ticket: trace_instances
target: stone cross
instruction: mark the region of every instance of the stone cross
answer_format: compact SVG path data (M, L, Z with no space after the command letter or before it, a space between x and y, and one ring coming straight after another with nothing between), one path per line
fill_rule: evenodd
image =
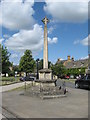
M48 69L48 42L47 29L47 24L49 21L50 20L46 17L41 21L43 22L45 26L44 27L44 49L43 62L43 69Z

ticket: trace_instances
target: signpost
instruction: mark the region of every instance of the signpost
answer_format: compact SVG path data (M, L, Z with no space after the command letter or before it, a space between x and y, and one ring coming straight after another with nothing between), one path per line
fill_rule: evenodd
M26 90L26 79L25 81L25 92ZM24 77L26 77L26 73L24 71Z

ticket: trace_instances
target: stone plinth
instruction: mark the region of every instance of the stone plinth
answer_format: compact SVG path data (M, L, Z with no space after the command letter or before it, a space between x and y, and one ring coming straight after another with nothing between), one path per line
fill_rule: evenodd
M52 80L52 70L48 69L43 69L39 70L39 80Z
M57 80L35 80L34 83L35 81L36 85L41 85L41 87L44 87L42 88L47 87L53 87L51 86L55 87L56 85Z

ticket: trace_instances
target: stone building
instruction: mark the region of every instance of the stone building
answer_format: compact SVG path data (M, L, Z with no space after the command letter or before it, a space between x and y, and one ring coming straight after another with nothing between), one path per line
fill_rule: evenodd
M74 60L74 57L71 58L70 56L67 56L67 60L62 60L59 58L56 63L58 64L61 63L68 69L73 68L84 68L88 69L89 63L89 59L88 58L86 59Z

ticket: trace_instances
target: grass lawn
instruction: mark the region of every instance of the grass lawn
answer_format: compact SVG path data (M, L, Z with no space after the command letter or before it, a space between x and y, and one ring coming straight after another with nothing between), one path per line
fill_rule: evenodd
M18 79L21 77L15 77L17 78L13 77L2 77L0 81L0 86L8 85L13 84L21 81Z

